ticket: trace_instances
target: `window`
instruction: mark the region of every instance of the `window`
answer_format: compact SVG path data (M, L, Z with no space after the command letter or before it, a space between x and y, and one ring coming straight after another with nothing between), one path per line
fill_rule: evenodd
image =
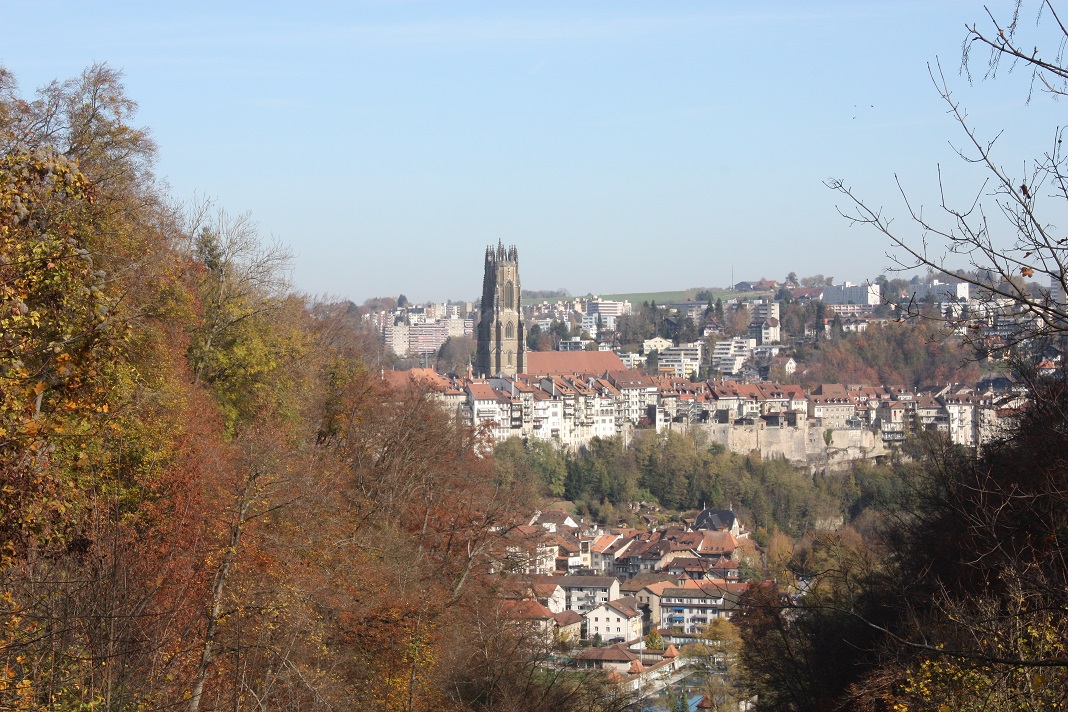
M503 288L503 294L504 308L509 309L514 309L514 304L515 300L514 293L514 286L511 281L507 281Z
M514 328L512 322L507 322L505 328L505 337L509 339L514 338Z

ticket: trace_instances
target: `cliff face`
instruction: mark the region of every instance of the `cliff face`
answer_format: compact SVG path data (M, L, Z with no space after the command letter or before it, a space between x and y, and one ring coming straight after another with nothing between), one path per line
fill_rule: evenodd
M796 464L809 466L811 471L846 468L852 461L868 459L888 454L881 440L874 431L867 429L854 429L832 430L829 445L825 439L826 431L818 427L810 427L809 421L801 420L797 427L785 426L770 426L759 420L750 425L716 424L671 425L681 430L698 429L705 431L711 440L720 444L735 453L747 454L757 450L763 458L781 457Z

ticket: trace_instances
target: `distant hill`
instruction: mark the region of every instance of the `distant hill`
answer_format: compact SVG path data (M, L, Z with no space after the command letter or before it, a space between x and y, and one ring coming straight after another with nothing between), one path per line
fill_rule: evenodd
M713 295L713 299L719 298L724 300L733 298L740 293L734 291L715 288L692 288L684 290L656 292L600 294L601 299L616 301L630 301L634 306L646 301L654 301L659 304L677 302L694 301L698 292L709 292ZM569 295L566 290L523 290L523 304L539 303L543 301L555 301L559 299L567 299L583 295ZM748 293L750 297L754 294Z
M631 293L605 294L599 295L604 299L618 301L630 301L634 306L646 301L661 303L693 301L699 291L708 291L712 293L714 298L728 299L734 297L737 293L733 291L711 288L691 288L686 290L642 293Z

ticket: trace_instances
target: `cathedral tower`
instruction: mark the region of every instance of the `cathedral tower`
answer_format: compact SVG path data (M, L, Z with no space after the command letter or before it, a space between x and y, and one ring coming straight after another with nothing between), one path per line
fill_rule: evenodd
M479 376L494 376L501 373L511 376L525 371L526 363L525 327L523 322L521 308L521 295L517 251L515 245L506 249L500 242L495 249L491 246L486 249L484 278L480 318L477 330L477 356L476 371Z

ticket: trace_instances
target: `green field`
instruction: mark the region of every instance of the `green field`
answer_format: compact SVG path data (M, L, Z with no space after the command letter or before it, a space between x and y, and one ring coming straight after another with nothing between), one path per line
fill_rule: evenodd
M646 301L654 301L658 303L682 302L695 300L696 291L704 291L696 288L686 290L642 293L631 293L605 294L599 295L604 299L618 301L630 301L632 305L636 306ZM714 297L726 300L734 297L738 293L731 291L714 289L710 289Z

